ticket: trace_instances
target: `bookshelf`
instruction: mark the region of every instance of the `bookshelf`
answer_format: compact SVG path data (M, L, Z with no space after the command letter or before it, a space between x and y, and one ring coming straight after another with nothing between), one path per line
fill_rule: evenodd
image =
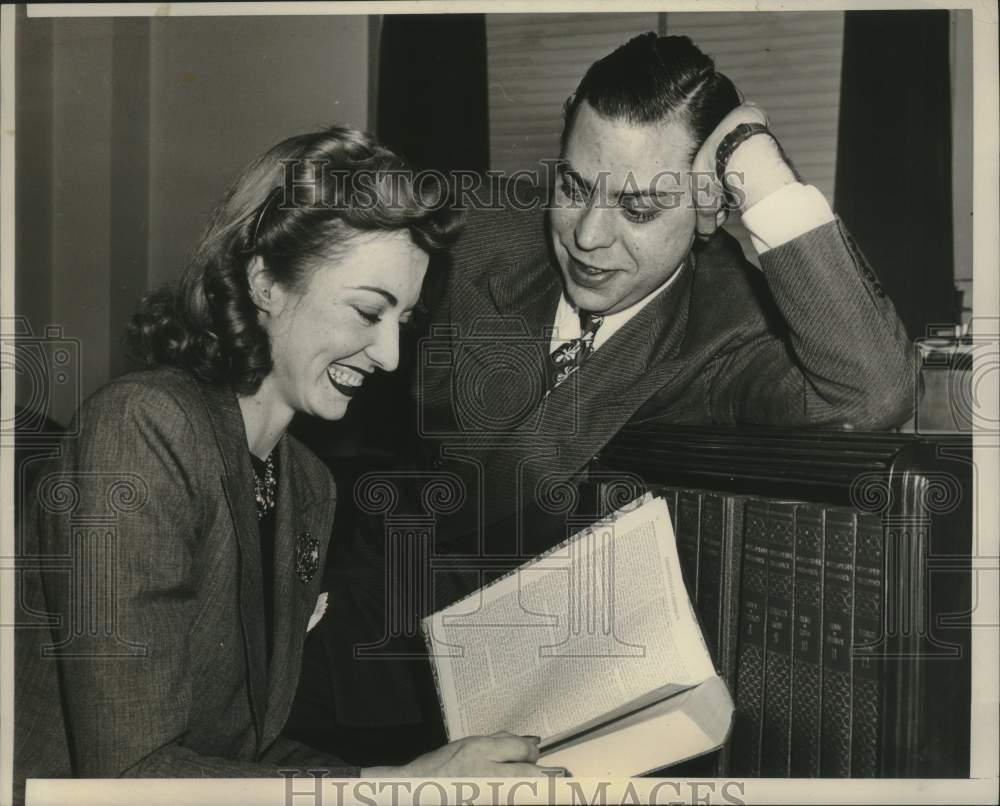
M970 435L922 435L808 430L677 428L650 422L627 426L592 463L593 491L600 509L619 505L634 492L636 476L666 496L673 514L686 581L718 668L733 693L738 712L730 740L721 751L670 774L764 777L967 777L969 773L973 462Z

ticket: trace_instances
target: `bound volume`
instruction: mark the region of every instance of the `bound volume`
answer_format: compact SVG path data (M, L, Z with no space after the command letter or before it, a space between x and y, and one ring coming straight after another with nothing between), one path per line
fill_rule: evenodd
M425 619L422 624L434 670L449 740L501 731L542 737L540 764L567 768L575 776L635 776L715 750L727 740L734 708L726 685L716 673L684 584L671 521L665 500L647 495L468 597Z

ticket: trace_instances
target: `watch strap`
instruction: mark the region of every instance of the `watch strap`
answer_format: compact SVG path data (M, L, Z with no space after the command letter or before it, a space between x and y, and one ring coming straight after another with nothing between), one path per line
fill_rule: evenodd
M725 186L724 178L726 166L733 153L744 141L757 134L765 133L770 135L770 131L765 124L754 122L752 123L741 123L734 127L721 141L716 152L716 174L720 182Z

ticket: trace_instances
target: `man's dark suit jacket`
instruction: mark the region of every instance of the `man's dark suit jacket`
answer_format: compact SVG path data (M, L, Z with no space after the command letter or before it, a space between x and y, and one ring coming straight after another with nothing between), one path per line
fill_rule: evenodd
M654 419L665 424L815 426L877 430L895 425L909 417L914 400L909 340L891 302L841 221L829 223L763 254L761 271L747 263L737 242L723 231L695 247L675 281L599 348L567 382L545 397L545 364L551 327L563 285L549 252L542 213L507 210L473 212L453 252L447 286L434 314L431 336L421 345L416 375L417 441L408 470L414 478L394 479L414 511L435 516L434 563L489 567L486 574L435 572L431 608L470 592L502 566L511 566L567 537L566 488L582 478L590 461L626 423ZM377 643L387 634L385 612L394 608L408 580L386 574L379 524L368 523L366 540L357 540L334 571L340 580L329 620L313 640L323 673L302 683L314 706L323 693L346 724L392 724L434 718L435 704L412 679L426 674L426 661L356 660L354 646ZM440 506L419 491L436 478L451 480L464 504ZM408 645L417 652L419 636Z
M627 422L655 419L666 424L812 426L878 431L907 419L913 407L912 348L894 307L839 219L762 255L760 272L747 263L737 242L722 231L692 253L673 284L639 312L589 358L572 378L545 397L545 374L551 327L562 288L559 273L549 255L540 212L482 211L472 215L454 252L448 288L436 310L431 338L422 345L417 382L421 466L456 472L467 482L471 493L484 492L487 523L536 498L549 481L578 478L588 463Z
M229 389L202 385L180 370L162 369L128 375L104 387L84 403L59 460L44 470L23 510L19 628L16 637L15 793L20 797L26 777L222 777L275 776L282 767L325 768L338 775L358 774L356 769L281 736L297 684L307 623L317 603L336 500L335 486L324 464L288 434L279 443L275 545L273 657L266 658L260 544L247 439L236 397ZM308 582L298 572L308 566L307 534L318 540L319 568Z

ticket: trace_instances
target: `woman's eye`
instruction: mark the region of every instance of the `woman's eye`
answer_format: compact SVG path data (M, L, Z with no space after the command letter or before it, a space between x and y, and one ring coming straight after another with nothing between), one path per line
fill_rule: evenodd
M414 307L409 309L400 316L399 321L400 329L409 334L415 333L421 329L426 323L429 313L421 301Z
M380 313L366 310L355 306L355 310L363 320L372 325L377 324L381 319Z

